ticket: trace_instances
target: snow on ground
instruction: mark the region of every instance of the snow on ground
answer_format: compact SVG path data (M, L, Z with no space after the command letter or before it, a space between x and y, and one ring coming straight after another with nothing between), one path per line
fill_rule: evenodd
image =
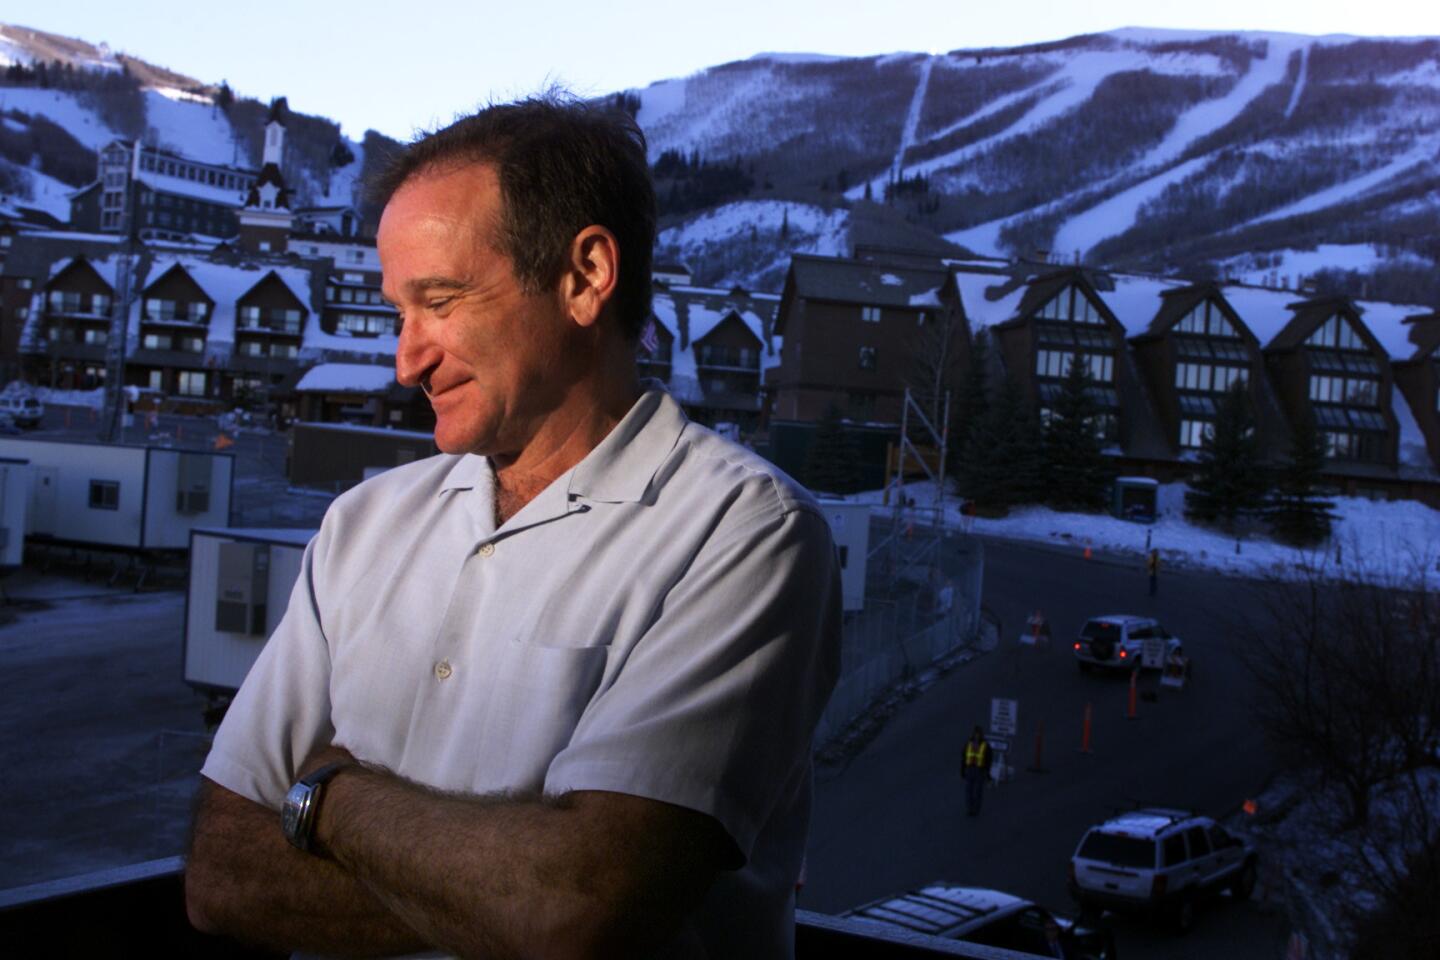
M1312 275L1325 269L1368 273L1383 265L1403 260L1422 265L1429 262L1409 252L1388 253L1373 244L1322 244L1313 250L1284 249L1237 256L1221 262L1220 270L1226 276L1245 283L1263 284L1271 274L1297 281L1289 285L1298 288L1298 278Z
M1321 568L1329 575L1385 582L1411 577L1423 570L1440 577L1440 513L1415 501L1376 502L1360 498L1336 498L1335 511L1339 516L1329 543L1317 549L1300 549L1250 536L1237 538L1186 522L1183 514L1184 484L1160 485L1158 522L1149 525L1120 520L1107 514L1060 513L1045 507L1024 507L998 519L961 517L959 500L947 498L944 522L949 529L962 529L968 520L975 535L1040 543L1081 551L1088 548L1103 554L1131 555L1138 564L1148 542L1161 553L1163 567L1209 571L1241 577L1289 576L1301 568ZM905 493L921 511L916 518L923 520L933 503L934 485L926 483L905 484ZM850 501L874 504L874 514L889 516L890 507L881 506L883 491L871 491L849 496Z
M29 205L39 208L62 222L68 222L70 217L70 195L77 189L37 170L26 168L21 175L28 181L30 189Z
M113 140L120 135L110 128L88 107L84 105L74 93L50 89L6 87L0 87L0 112L18 110L31 115L39 114L65 129L69 134L86 147L96 151Z
M211 163L233 165L238 161L233 131L225 114L212 104L173 99L155 90L145 90L146 124L158 134L160 145L194 160Z

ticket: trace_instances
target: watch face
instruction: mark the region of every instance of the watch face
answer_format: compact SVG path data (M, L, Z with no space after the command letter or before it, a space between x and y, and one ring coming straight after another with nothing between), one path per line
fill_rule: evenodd
M302 849L306 848L308 837L301 836L305 813L309 804L313 787L297 782L289 791L282 805L281 816L283 834L290 843Z

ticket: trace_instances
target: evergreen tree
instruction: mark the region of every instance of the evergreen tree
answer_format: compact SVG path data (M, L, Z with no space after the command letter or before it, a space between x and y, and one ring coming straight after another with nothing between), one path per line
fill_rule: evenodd
M1235 383L1221 400L1212 431L1203 437L1196 469L1191 478L1185 506L1187 517L1205 523L1219 523L1229 529L1240 516L1256 512L1263 507L1267 490L1267 479L1260 464L1254 423L1244 383Z
M782 220L779 235L782 240L787 239L789 235L788 214L788 206L783 209Z
M1045 496L1046 452L1043 432L1035 411L1017 382L1008 376L969 434L957 481L962 496L975 501L984 513L1001 514L1014 506L1038 502Z
M867 180L864 190L864 200L869 201L873 201L873 192L871 182Z
M857 466L859 458L857 444L847 430L838 408L831 405L818 425L805 460L802 480L809 489L816 492L839 493L853 492L859 485Z
M1294 436L1289 457L1277 473L1274 489L1267 506L1267 516L1276 537L1299 546L1317 544L1330 536L1333 502L1322 499L1320 493L1326 450L1325 440L1312 418L1308 416Z
M1108 469L1101 451L1098 421L1101 411L1093 394L1093 380L1089 365L1082 354L1076 353L1052 405L1051 419L1045 429L1045 437L1048 502L1057 509L1091 511L1099 510L1104 506L1106 488L1109 481Z
M958 476L962 465L968 456L970 439L987 413L988 405L987 376L990 350L989 331L980 327L972 336L966 361L952 409L950 434L948 439L950 454L949 470Z
M228 112L234 102L234 92L229 86L227 81L222 80L221 84L215 96L214 103L221 111Z

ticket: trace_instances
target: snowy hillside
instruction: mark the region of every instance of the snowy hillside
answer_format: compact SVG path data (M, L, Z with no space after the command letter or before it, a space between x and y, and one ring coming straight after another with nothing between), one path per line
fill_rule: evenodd
M134 58L77 40L0 24L0 172L0 193L12 195L64 220L69 216L68 194L96 177L96 152L113 139L141 139L147 146L176 152L198 160L253 169L258 166L267 105L238 97L227 89L206 84ZM365 145L344 138L333 121L291 112L288 128L286 174L300 205L360 204L355 188L365 162Z
M663 230L658 237L656 255L659 260L683 262L696 271L697 282L742 286L751 291L777 292L782 288L791 253L801 252L832 256L846 256L849 223L847 211L840 209L829 211L805 204L776 201L744 201L725 205L704 213L680 225Z

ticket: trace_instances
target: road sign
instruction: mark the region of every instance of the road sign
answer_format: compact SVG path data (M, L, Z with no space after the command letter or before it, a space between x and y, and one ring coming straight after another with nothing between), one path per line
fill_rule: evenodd
M990 731L992 735L1009 738L1016 735L1018 728L1018 701L1013 699L997 698L991 698Z
M1149 637L1143 640L1142 657L1142 666L1151 669L1161 669L1165 666L1166 656L1166 639L1162 637Z

